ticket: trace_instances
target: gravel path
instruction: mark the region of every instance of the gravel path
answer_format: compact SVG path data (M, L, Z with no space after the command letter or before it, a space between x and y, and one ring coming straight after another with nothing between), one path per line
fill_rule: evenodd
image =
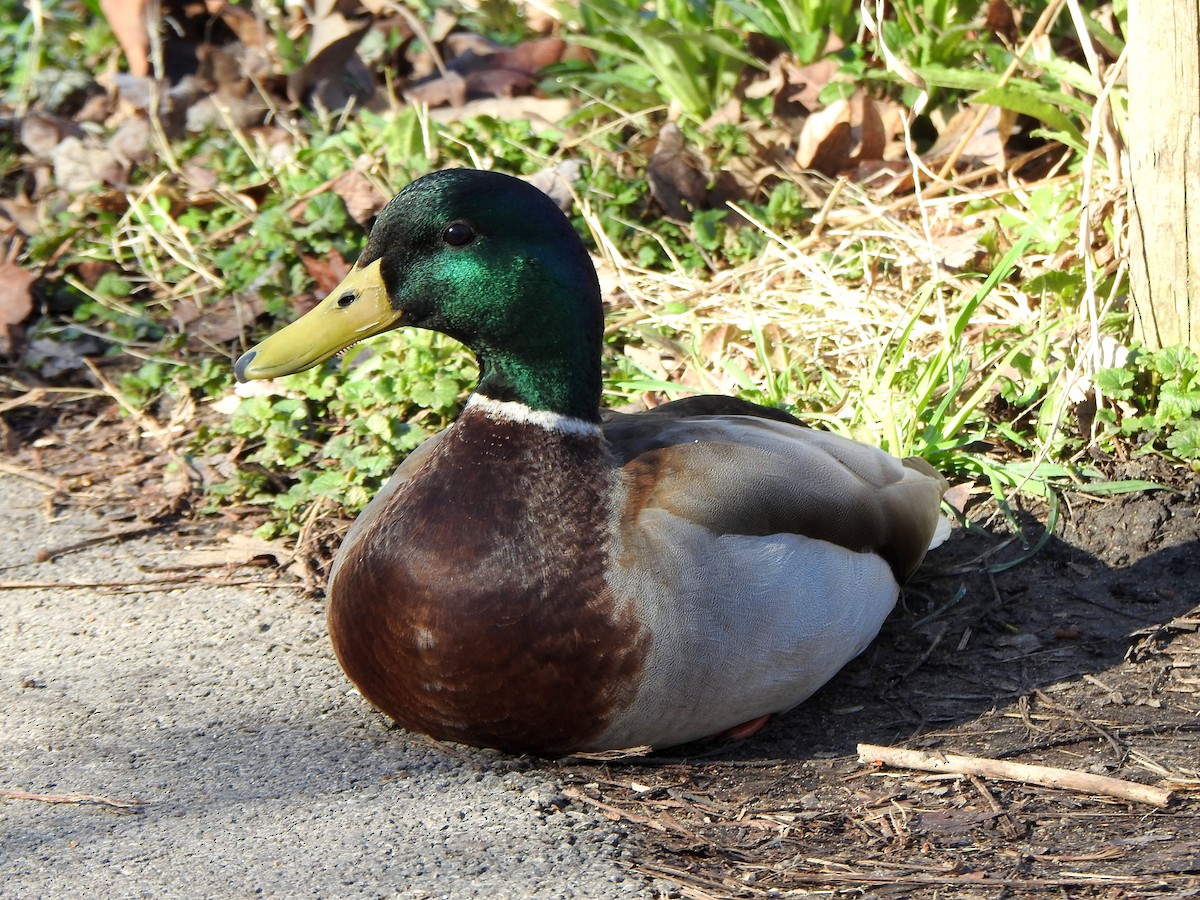
M193 584L147 589L13 589L11 582L137 581L173 565L182 549L167 536L105 544L38 565L34 553L104 533L115 526L72 508L50 523L43 490L15 477L0 476L0 506L5 512L0 543L0 791L0 897L425 897L636 898L657 894L622 865L631 856L614 824L563 802L556 785L527 761L455 747L444 749L390 727L353 692L331 656L321 604L291 589ZM50 797L102 798L55 804ZM40 799L15 799L18 792L43 795Z

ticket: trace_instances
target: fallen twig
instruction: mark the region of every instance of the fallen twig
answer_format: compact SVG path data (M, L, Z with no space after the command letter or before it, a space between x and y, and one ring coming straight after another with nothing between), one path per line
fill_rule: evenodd
M207 586L238 586L254 584L262 587L283 588L294 590L300 587L293 583L281 583L269 582L254 578L236 579L213 579L189 573L183 575L130 581L73 582L67 581L0 581L0 590L75 589L136 588L189 584Z
M1078 711L1057 703L1041 690L1035 692L1042 704L1053 710L1071 718L1094 731L1106 740L1112 750L1118 764L1123 763L1128 755L1127 750L1117 738L1109 731Z
M165 448L167 441L168 429L163 426L151 415L129 400L119 388L89 359L84 356L83 361L90 372L100 385L104 392L138 423L144 435L160 441Z
M123 810L142 811L144 804L134 801L124 801L100 796L74 793L66 794L42 794L10 789L0 789L0 798L18 800L27 800L55 804L95 804Z
M857 750L861 762L932 772L995 778L1059 789L1098 794L1163 807L1171 803L1172 791L1114 778L1058 768L1009 762L1003 760L928 752L859 743Z
M0 473L10 475L34 482L62 493L66 491L65 485L59 480L14 464L0 462Z
M848 885L856 887L879 885L895 888L942 887L964 887L976 890L988 888L997 889L1040 891L1055 888L1110 886L1135 887L1156 887L1163 882L1162 876L1118 875L1099 873L1068 873L1046 877L999 877L985 871L949 872L916 871L901 873L882 873L859 870L847 866L848 871L814 871L802 869L788 869L777 872L773 882L792 888L801 885L820 887L835 885ZM706 882L727 892L732 885L722 885L709 879L703 881L692 873L660 863L639 863L633 870L682 883L685 878L702 884ZM739 895L750 889L761 895L768 892L740 885L738 889Z
M590 752L584 751L571 754L570 759L586 762L610 762L631 759L642 761L641 758L654 751L650 745L641 745L636 747L614 750Z
M581 801L597 808L613 821L619 821L624 819L635 824L643 825L659 831L668 831L667 826L660 822L647 816L628 810L619 808L591 797L579 790L569 786L563 788L562 794L571 799Z
M980 776L972 775L969 778L972 784L992 809L1007 837L1011 839L1018 838L1022 833L1014 818L1004 808L995 797Z
M678 886L680 895L691 900L718 900L718 898L729 896L733 884L723 883L705 875L660 863L635 865L632 870L660 879L666 879ZM736 888L740 894L745 888L739 884ZM710 893L715 890L720 893Z
M111 541L118 540L162 529L164 526L160 524L143 525L117 530L112 532L56 547L39 549L36 554L36 561L40 563L50 561L60 556L99 545Z

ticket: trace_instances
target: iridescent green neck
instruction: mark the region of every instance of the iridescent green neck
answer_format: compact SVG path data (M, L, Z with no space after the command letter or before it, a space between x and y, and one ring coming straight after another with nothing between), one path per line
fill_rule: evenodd
M599 361L600 347L582 335L551 338L540 336L534 342L539 351L553 349L560 352L550 356L521 354L515 348L489 349L474 347L480 366L478 393L495 400L521 403L533 410L550 412L592 422L598 422L601 391L601 377Z

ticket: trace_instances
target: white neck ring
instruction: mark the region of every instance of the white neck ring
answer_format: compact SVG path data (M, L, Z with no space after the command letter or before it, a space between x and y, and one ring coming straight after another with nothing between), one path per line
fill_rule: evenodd
M544 410L536 410L522 403L511 401L500 401L474 392L468 399L466 409L477 409L494 419L521 424L533 425L552 432L585 436L598 436L601 432L599 425L575 417Z

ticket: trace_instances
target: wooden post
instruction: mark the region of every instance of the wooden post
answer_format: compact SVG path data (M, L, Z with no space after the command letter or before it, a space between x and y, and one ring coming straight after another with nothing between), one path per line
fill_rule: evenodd
M1131 0L1129 7L1129 110L1128 143L1131 185L1130 275L1135 317L1135 336L1151 349L1182 343L1200 352L1200 0Z

